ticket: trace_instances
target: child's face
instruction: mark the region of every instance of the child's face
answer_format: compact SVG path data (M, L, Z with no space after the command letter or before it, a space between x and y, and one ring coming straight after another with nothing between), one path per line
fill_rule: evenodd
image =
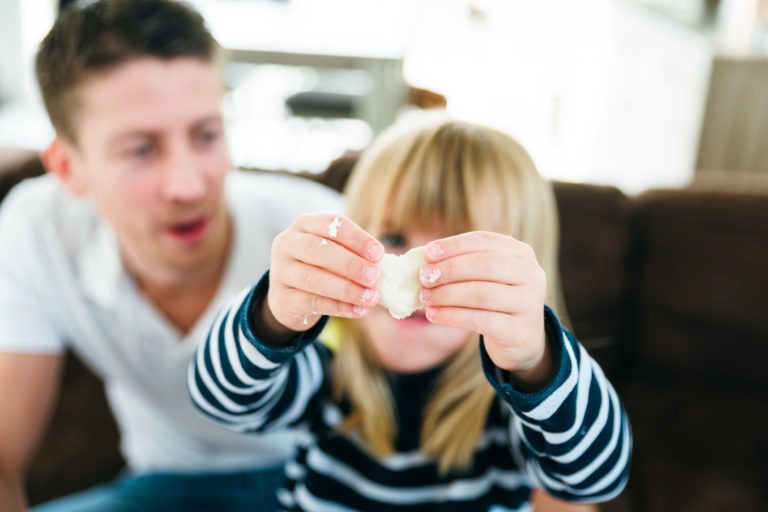
M464 347L473 334L466 330L433 324L427 320L423 309L416 310L411 316L401 320L394 319L384 307L378 305L360 319L365 334L383 366L389 370L400 373L412 373L427 370L442 364ZM380 238L387 253L401 254L414 247L422 246L428 242L446 235L437 231L399 230L384 233Z

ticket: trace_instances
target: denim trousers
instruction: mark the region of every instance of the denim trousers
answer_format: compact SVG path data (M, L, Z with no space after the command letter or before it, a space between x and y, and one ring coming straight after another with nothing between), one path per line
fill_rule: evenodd
M33 507L30 512L201 512L205 511L218 512L274 512L277 508L276 493L284 478L283 466L239 472L194 474L156 473L135 475L125 474L108 483Z

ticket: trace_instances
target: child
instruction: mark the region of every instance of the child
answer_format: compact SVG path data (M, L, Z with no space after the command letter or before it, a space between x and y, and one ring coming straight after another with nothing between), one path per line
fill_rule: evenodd
M552 191L522 147L509 137L492 129L447 119L430 119L388 129L361 157L346 189L349 218L320 213L300 217L273 242L271 270L253 289L242 293L221 313L192 364L189 383L193 402L205 414L237 431L269 432L296 425L307 429L295 459L286 466L287 481L278 498L287 510L529 510L531 489L537 486L564 500L587 503L607 500L621 492L627 479L632 437L623 407L599 367L560 322L554 311L564 314L557 283L557 219ZM403 320L396 320L379 303L382 253L399 253L424 245L426 261L419 270L422 308ZM335 354L315 339L329 316L340 317L341 342Z

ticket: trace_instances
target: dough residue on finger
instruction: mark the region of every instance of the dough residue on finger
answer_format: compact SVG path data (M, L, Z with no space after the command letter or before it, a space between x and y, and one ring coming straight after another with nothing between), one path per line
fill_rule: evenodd
M335 216L332 222L328 225L329 231L329 236L332 238L336 238L338 235L338 230L341 225L341 222L338 216Z

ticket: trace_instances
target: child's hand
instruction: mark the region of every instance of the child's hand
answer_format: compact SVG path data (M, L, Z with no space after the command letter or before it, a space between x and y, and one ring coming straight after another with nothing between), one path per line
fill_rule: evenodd
M297 218L288 229L277 236L272 243L270 281L267 302L262 318L273 332L304 331L315 325L321 315L348 317L359 317L378 302L380 296L375 286L380 276L376 263L384 253L382 244L350 220L340 215L324 213L302 215Z
M544 303L547 285L546 276L530 246L511 237L491 232L471 232L430 242L426 246L426 256L429 263L421 268L422 300L427 307L427 318L434 323L462 328L483 334L486 351L496 365L511 372L518 383L524 387L535 388L547 383L552 376L554 365L547 346L544 325Z

